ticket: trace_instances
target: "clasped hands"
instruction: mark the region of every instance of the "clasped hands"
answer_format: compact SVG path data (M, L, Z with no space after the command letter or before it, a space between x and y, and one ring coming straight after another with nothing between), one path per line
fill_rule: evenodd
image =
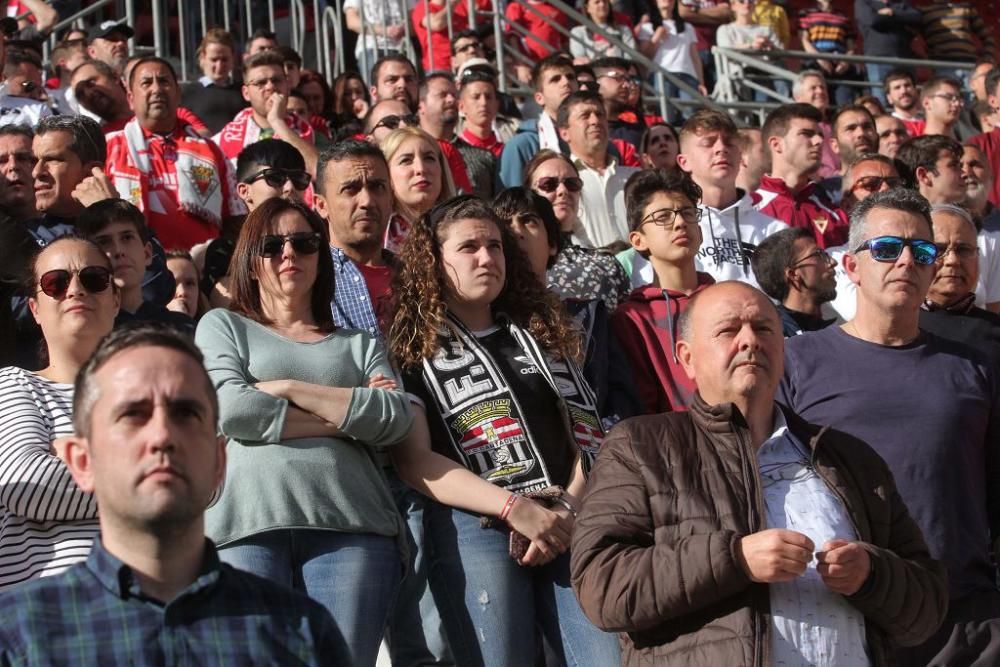
M739 545L740 563L752 581L759 583L775 583L792 581L802 575L815 554L817 561L817 571L827 588L834 592L847 596L855 594L867 580L872 568L870 555L861 542L837 539L826 542L820 551L815 551L815 544L805 534L783 529L769 529L741 538Z

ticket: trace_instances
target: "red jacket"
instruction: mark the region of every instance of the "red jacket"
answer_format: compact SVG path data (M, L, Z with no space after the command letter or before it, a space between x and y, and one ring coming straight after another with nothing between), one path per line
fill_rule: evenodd
M714 279L709 274L698 272L698 286L692 295L664 289L652 284L633 290L626 301L616 310L611 319L611 328L630 362L635 388L643 414L686 410L696 388L694 382L687 377L676 355L675 346L678 335L678 318L687 307L693 294L714 283Z
M760 185L755 194L759 199L757 208L760 212L782 221L793 227L800 227L812 231L820 248L828 248L845 244L848 237L849 222L846 214L831 202L815 183L809 183L797 192L792 192L783 180L766 175L761 177Z
M1000 206L1000 127L996 127L990 132L977 135L969 139L967 143L979 147L985 155L992 169L994 177L989 195L989 201L996 206Z

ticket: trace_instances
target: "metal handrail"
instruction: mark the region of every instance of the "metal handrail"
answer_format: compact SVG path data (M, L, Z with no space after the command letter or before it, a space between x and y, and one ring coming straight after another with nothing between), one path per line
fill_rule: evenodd
M318 57L318 61L324 64L322 72L330 84L343 71L344 53L340 15L334 6L327 6L323 13L321 24L322 50ZM333 51L330 47L330 26L334 32L336 55L336 62L333 62Z
M757 54L764 55L774 58L790 58L810 60L832 60L866 64L871 63L897 65L904 67L920 67L962 69L974 70L975 63L967 62L932 60L926 60L885 56L854 55L844 54L815 53L804 51L782 50L757 51L748 49L737 49L730 47L717 47L713 48L728 55L736 53L746 55ZM759 67L758 62L754 61L754 66Z

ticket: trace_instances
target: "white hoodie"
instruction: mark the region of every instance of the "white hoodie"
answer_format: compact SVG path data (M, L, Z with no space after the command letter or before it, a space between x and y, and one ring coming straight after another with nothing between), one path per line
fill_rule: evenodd
M758 286L749 261L757 245L766 237L778 231L789 228L786 223L755 210L751 195L739 191L741 197L727 208L719 209L702 204L698 206L702 212L700 224L703 239L694 263L698 271L710 274L716 281L737 280ZM653 270L648 261L636 254L632 264L633 270L631 277L633 288L653 282Z

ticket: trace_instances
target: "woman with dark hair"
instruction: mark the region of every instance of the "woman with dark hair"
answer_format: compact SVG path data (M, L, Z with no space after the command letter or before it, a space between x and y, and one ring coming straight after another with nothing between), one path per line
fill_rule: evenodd
M334 114L334 93L322 75L312 70L301 70L299 84L297 88L307 103L310 113L328 119L332 118Z
M640 159L644 168L651 169L663 169L669 171L678 169L676 158L679 151L679 140L676 130L664 121L649 126L641 139L639 149Z
M680 16L678 0L656 0L656 7L662 20L655 24L651 22L642 24L638 32L639 50L658 65L699 92L703 96L708 94L705 84L703 66L697 46L697 38L694 28ZM669 98L694 99L694 96L663 78L661 94ZM668 121L677 122L681 115L672 104L668 110ZM657 85L661 84L658 77Z
M608 57L628 57L627 53L606 39L603 34L598 33L585 26L572 27L569 48L574 64L585 64L598 59ZM636 49L636 41L626 17L613 11L610 0L583 0L581 9L590 20L630 49Z
M399 306L390 334L392 355L403 371L405 387L417 404L414 426L406 440L392 451L399 477L433 500L425 511L426 536L440 580L449 584L434 597L448 600L440 609L457 665L532 665L536 655L535 628L539 627L562 663L608 665L620 662L617 639L596 629L584 618L568 582L569 542L576 506L603 435L594 397L575 361L580 354L580 338L557 298L542 286L507 226L500 224L489 206L473 196L461 196L437 206L414 225L400 255L400 267L393 287Z
M61 237L40 250L29 267L28 308L42 330L48 363L45 368L35 373L12 366L0 369L0 589L34 578L56 574L86 559L98 530L96 499L78 487L58 454L58 438L72 434L73 383L78 370L91 355L102 337L111 332L120 302L119 290L114 286L111 262L96 244L81 238Z
M371 104L371 100L368 88L359 73L354 71L347 71L338 76L333 82L332 91L332 113L337 123L341 124L350 121L362 121L367 114Z
M167 268L174 278L176 286L174 296L166 306L168 310L183 313L196 322L209 309L208 300L200 291L201 276L197 266L189 252L176 250L167 253Z
M222 561L297 589L326 606L340 630L338 655L323 656L331 664L374 666L389 609L401 576L401 521L386 482L372 455L372 448L398 442L409 430L412 414L405 396L395 389L394 375L380 344L365 332L336 328L331 313L334 272L326 225L314 212L299 203L276 198L265 201L246 218L232 259L230 310L212 310L200 320L196 337L220 400L220 427L228 439L228 478L218 503L206 513L206 533L217 542Z

